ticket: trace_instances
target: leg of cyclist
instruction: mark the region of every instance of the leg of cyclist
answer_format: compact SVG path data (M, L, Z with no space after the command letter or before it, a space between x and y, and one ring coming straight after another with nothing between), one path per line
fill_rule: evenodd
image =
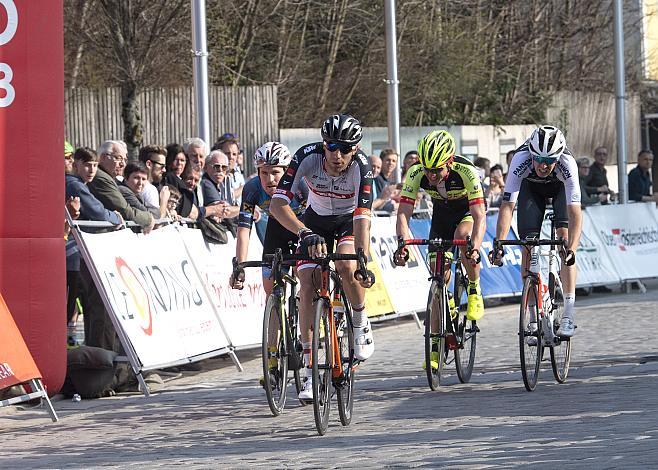
M562 282L564 303L564 311L557 334L561 336L571 337L575 333L574 312L577 268L575 264L568 266L563 262L560 271L560 277ZM568 241L569 239L569 222L564 185L560 185L562 186L553 199L554 219L557 229L557 238L561 237Z
M466 257L466 247L460 247L461 260L467 272L469 281L468 290L468 297L467 318L470 320L480 320L484 314L484 305L479 282L480 274L480 264L472 265L471 260ZM472 234L473 226L473 218L469 215L460 222L455 231L454 239L464 239Z
M311 362L312 328L314 317L313 301L316 297L317 288L320 284L320 270L317 264L306 262L298 264L297 273L299 280L299 294L300 298L299 309L299 319L300 333L302 338L303 354L306 376L304 386L299 395L299 399L304 400L312 400L312 375Z
M354 337L354 349L355 357L359 360L366 360L374 353L374 341L369 320L365 308L365 290L354 277L354 273L357 268L357 263L353 261L336 262L336 268L341 279L343 287L352 307L352 314ZM348 235L340 239L336 248L337 253L351 254L355 254L354 240L354 236Z

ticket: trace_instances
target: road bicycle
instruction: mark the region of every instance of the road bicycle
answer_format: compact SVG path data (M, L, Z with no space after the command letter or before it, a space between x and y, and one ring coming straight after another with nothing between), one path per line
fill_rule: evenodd
M527 391L532 391L536 388L545 347L550 349L550 359L554 377L558 383L565 383L569 372L571 349L571 338L558 336L557 333L563 313L563 291L560 275L560 262L557 248L564 249L566 245L564 239L556 237L556 230L553 214L546 216L551 222L551 239L527 238L523 240L494 240L493 246L494 252L501 252L502 246L511 245L523 246L530 251L530 264L525 276L521 300L519 322L519 339L520 361L524 385ZM548 280L543 276L540 264L540 257L548 257ZM540 246L549 246L547 253L541 250ZM536 306L536 315L532 311L531 306ZM528 325L536 322L536 329Z
M263 386L265 390L268 404L273 415L277 416L284 410L288 383L288 372L292 369L297 392L298 394L302 388L303 349L298 330L297 279L288 273L289 267L295 264L295 260L285 260L280 247L274 254L264 255L262 261L248 261L235 264L237 268L272 266L273 289L266 301L263 320L262 347ZM305 406L305 401L300 403Z
M475 358L478 328L476 321L467 319L465 305L461 301L463 293L467 291L468 279L457 249L452 257L446 254L457 247L465 246L469 252L472 248L470 237L464 240L422 239L399 240L396 256L406 245L427 245L430 250L436 251L436 256L429 257L429 262L433 264L429 280L431 281L426 311L424 340L425 346L425 368L429 385L432 390L437 390L442 381L444 365L448 364L449 351L453 351L456 370L460 382L465 383L471 379ZM443 266L454 262L455 270L453 292L448 289L449 280L445 278ZM452 298L454 302L454 307L450 306ZM432 362L436 363L438 367L432 367Z
M355 358L353 346L352 307L344 291L340 277L332 265L332 261L358 261L358 271L366 272L367 259L362 249L358 249L356 254L332 253L323 258L310 259L305 255L284 255L284 259L294 259L300 261L309 261L317 264L320 271L319 283L313 305L314 315L311 354L313 403L315 425L319 435L324 435L327 429L332 395L332 389L336 394L340 421L343 426L349 425L352 419L354 394L354 381L356 369L360 362Z

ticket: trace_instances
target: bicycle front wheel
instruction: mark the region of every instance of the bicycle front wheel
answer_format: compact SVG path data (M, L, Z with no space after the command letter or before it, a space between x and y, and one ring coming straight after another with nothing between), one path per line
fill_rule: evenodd
M265 389L268 404L273 415L277 416L284 410L286 399L287 377L288 369L287 346L287 336L285 330L285 323L282 317L283 312L279 296L271 293L267 299L263 322L262 351L262 360L264 381L263 385Z
M446 357L445 338L445 318L443 310L444 299L443 291L439 286L438 282L433 281L430 288L425 321L425 368L429 386L433 391L437 390L440 384L441 375Z
M354 361L354 353L353 349L354 339L351 319L351 315L346 297L341 295L342 300L345 307L345 313L337 316L335 321L336 325L342 373L337 384L337 399L340 421L343 426L349 425L352 418L354 395L354 375L355 371L352 369Z
M315 314L313 328L312 357L312 381L314 417L317 431L321 435L325 435L328 424L331 395L331 382L332 370L331 361L332 347L329 314L332 315L332 310L327 299L321 298L315 301Z
M561 338L557 337L557 344L550 348L550 355L553 374L558 383L564 383L567 378L570 364L571 342L571 338ZM556 282L551 272L549 280L549 289L553 300L554 310L554 320L553 331L557 333L564 310L563 305L558 305L555 299L555 291Z
M541 323L537 312L533 316L529 308L530 305L534 305L537 311L537 285L531 276L527 276L524 282L523 292L521 300L519 323L519 340L520 360L524 386L529 391L533 391L536 386L539 374L541 361L543 350L543 340L541 332ZM532 331L529 327L530 321L534 321L537 327L536 331Z
M466 291L467 283L467 279L462 276L459 265L455 271L454 292L454 296L455 306L458 314L455 320L457 324L456 333L458 337L457 344L455 351L455 363L457 375L461 383L465 383L469 382L473 370L476 352L476 342L478 329L475 321L468 320L466 317L466 309L461 306L462 293Z

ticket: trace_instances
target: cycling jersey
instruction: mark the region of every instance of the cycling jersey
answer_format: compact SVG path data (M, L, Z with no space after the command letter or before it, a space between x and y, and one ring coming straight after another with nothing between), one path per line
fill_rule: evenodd
M252 228L255 207L258 207L269 216L269 209L271 198L266 192L261 183L259 177L254 177L246 183L243 189L241 206L238 221L239 227ZM303 214L308 196L308 188L304 181L301 181L292 199L290 205L294 213L299 217Z
M567 148L558 160L553 172L545 178L538 176L534 169L532 158L528 147L527 142L517 149L512 159L505 184L505 191L503 195L503 201L510 202L516 202L523 179L536 185L546 184L553 185L560 182L564 185L567 205L580 205L581 197L577 164L574 158Z
M329 176L325 169L325 160L323 142L309 144L301 148L296 152L288 169L281 180L273 197L284 199L290 204L302 184L304 178L309 189L307 204L317 215L326 216L353 214L353 219L370 218L372 200L371 196L372 178L372 171L367 157L361 150L357 150L347 168L338 176Z
M440 201L452 205L463 205L468 200L468 206L478 204L484 204L484 197L479 175L475 166L466 158L456 155L446 178L440 181L437 185L431 184L419 162L409 167L401 193L400 203L414 204L419 190L422 189L433 198L433 202Z

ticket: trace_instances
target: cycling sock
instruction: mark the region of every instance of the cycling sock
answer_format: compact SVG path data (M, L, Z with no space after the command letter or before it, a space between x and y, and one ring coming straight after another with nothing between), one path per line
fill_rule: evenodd
M304 364L308 367L310 367L311 363L310 364L311 354L311 343L308 343L304 342L303 344L302 342ZM307 375L308 377L308 373L307 371Z
M361 303L363 304L353 306L353 313L352 318L354 327L361 327L366 326L368 322L367 315L365 311L365 303Z
M564 313L563 317L569 318L573 320L574 313L575 299L575 293L564 294Z

